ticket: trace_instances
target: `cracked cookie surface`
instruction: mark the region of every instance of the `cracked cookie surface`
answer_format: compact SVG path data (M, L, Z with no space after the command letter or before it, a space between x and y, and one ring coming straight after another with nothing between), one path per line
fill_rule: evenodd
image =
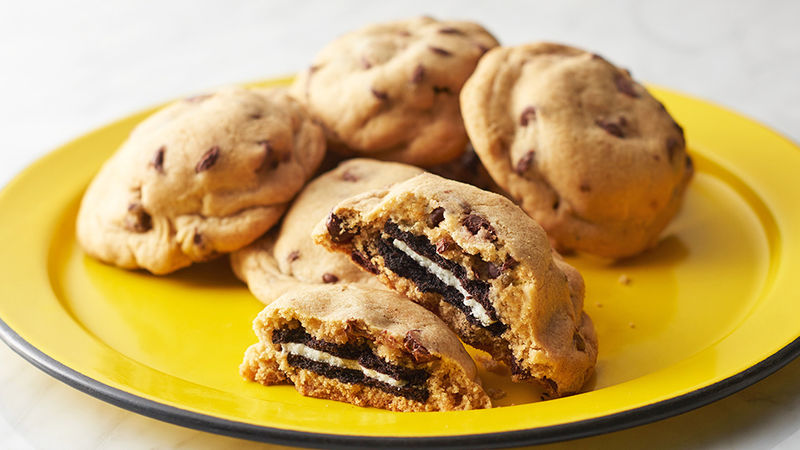
M584 287L581 275L553 252L544 231L524 211L502 196L426 173L385 189L372 191L343 201L314 229L314 240L332 250L346 254L365 271L375 274L383 283L433 312L448 324L464 342L489 353L496 360L509 366L515 381L538 382L552 396L570 395L579 391L593 371L597 355L597 340L591 320L583 311Z
M662 230L677 211L693 171L682 130L659 101L631 77L629 72L613 65L598 55L563 45L548 43L536 43L510 47L499 47L488 52L462 90L461 103L466 128L477 153L493 179L529 214L543 226L560 250L574 249L612 258L631 256L655 244Z
M248 89L232 87L210 94L178 101L153 114L136 127L127 139L93 179L82 200L77 221L77 238L84 250L98 259L125 268L144 268L155 274L163 274L240 248L260 236L279 220L288 203L314 171L324 156L325 146L323 131L310 120L302 106L281 89Z
M329 252L312 241L311 232L316 223L323 219L336 204L348 197L405 180L422 173L422 169L404 164L365 159L352 159L343 162L336 168L316 178L307 184L288 209L279 230L270 233L231 255L232 266L238 277L247 283L251 291L258 299L267 304L299 284L361 283L377 288L384 288L374 277L362 271L343 255Z
M482 26L471 22L441 21L426 17L371 25L344 35L329 44L318 53L310 68L300 73L292 87L292 94L307 104L310 112L325 127L330 149L336 151L428 167L457 158L464 150L467 140L459 108L458 96L462 86L474 69L480 57L498 43Z

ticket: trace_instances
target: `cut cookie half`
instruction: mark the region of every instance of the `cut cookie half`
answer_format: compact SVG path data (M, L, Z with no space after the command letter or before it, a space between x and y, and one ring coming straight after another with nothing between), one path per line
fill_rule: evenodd
M475 366L456 336L433 314L393 292L354 286L324 285L301 288L284 295L266 307L255 319L253 326L259 341L247 350L240 371L244 378L267 385L289 382L303 395L398 411L432 411L465 410L491 407L490 399L481 386Z
M344 253L365 270L376 275L387 285L438 315L467 343L491 354L493 358L508 365L515 381L539 382L551 397L577 393L593 371L597 354L597 340L590 318L582 311L584 288L580 274L553 252L544 231L518 207L502 196L429 174L423 174L387 189L374 191L342 201L315 229L314 240L332 250Z

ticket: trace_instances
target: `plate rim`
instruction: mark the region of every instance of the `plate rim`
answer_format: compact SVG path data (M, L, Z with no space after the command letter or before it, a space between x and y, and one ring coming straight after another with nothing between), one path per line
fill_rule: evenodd
M497 448L541 444L578 439L627 429L679 415L717 401L748 387L776 372L800 355L800 336L766 358L727 378L681 395L639 407L611 414L573 422L521 430L487 433L444 436L409 437L375 436L320 433L284 429L240 422L191 411L151 400L102 383L67 366L41 351L18 334L0 318L0 339L16 353L40 370L75 389L118 407L161 421L201 431L254 441L292 446L306 446L320 448L372 448L376 446L391 448Z

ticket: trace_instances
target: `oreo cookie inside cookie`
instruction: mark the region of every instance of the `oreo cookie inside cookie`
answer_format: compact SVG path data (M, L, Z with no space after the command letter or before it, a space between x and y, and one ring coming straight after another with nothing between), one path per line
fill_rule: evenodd
M338 344L317 339L309 334L301 327L275 329L272 334L272 342L281 346L281 351L286 353L288 365L310 371L327 378L350 384L359 384L376 388L388 393L422 403L427 401L429 394L425 384L430 375L426 370L414 369L391 363L378 356L363 342L356 343Z
M422 292L432 292L441 295L443 299L463 312L470 323L485 329L495 336L501 335L507 328L499 319L489 298L490 284L478 279L471 279L467 276L468 272L465 267L440 255L433 244L425 236L418 236L402 230L393 221L387 221L377 242L378 252L384 260L385 266L397 275L408 279L415 283Z

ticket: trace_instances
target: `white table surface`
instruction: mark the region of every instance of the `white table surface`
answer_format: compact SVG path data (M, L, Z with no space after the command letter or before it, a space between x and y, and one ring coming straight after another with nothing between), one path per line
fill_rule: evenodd
M480 21L506 45L538 40L560 41L591 49L628 68L639 79L681 90L737 110L774 128L798 143L800 139L800 2L796 1L553 1L545 2L319 1L313 2L185 1L57 1L5 2L0 11L0 187L33 161L63 143L108 122L165 100L228 84L290 74L306 66L319 48L337 35L367 23L422 14ZM200 432L149 419L94 399L40 372L6 347L0 344L0 449L123 448L262 448L261 444ZM554 445L550 448L800 448L800 363L799 359L763 381L716 403L663 421L610 434Z

